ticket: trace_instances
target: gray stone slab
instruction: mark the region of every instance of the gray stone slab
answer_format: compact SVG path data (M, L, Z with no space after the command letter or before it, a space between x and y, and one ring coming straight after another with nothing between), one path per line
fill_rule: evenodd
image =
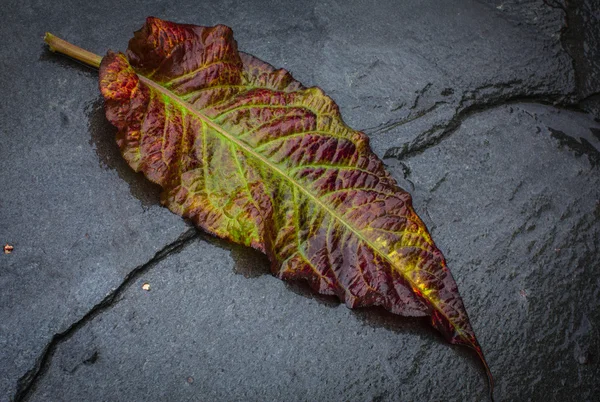
M386 389L381 386L401 383L410 373L397 377L398 370L403 364L420 359L418 352L425 348L444 350L445 345L430 334L412 336L366 325L345 307L289 291L282 282L268 275L248 278L235 272L236 262L225 245L198 240L179 254L171 257L139 279L116 306L85 327L60 347L48 372L39 384L32 400L172 400L283 400L372 399ZM459 359L458 366L468 373L469 359ZM476 384L485 388L476 370L471 369ZM148 293L140 287L149 282L151 289Z
M600 320L600 281L596 275L600 266L600 140L596 134L600 125L588 115L534 104L517 104L502 107L472 116L449 138L439 145L404 161L410 172L408 178L414 185L414 203L447 258L481 342L485 345L488 361L495 370L498 400L593 400L600 390L599 375L600 337L598 331Z
M0 242L14 244L14 253L0 256L0 400L12 400L18 387L26 387L53 336L67 331L66 338L51 343L56 354L44 366L32 399L135 399L287 399L290 395L299 399L485 399L485 381L470 353L446 344L420 321L399 321L377 311L351 312L326 299L310 298L301 288L289 287L262 273L265 266L259 256L204 239L152 267L120 288L120 304L97 307L137 267L145 267L155 254L177 240L190 227L157 205L157 189L127 169L111 140L115 130L103 120L96 72L48 52L41 42L45 30L102 55L106 49L122 49L147 15L203 25L222 23L233 26L240 49L289 70L304 84L322 86L339 104L346 121L355 128L366 129L379 156L410 157L386 160L395 176L413 189L417 210L432 228L435 240L447 256L497 380L500 399L541 398L550 393L557 399L586 398L598 391L591 378L598 373L598 287L592 270L598 267L598 213L597 124L589 116L536 105L514 105L471 116L475 111L508 101L539 101L570 105L586 97L580 106L597 111L597 65L585 57L594 54L598 37L584 11L570 10L567 21L583 20L585 29L572 30L560 38L566 14L558 2L472 1L450 3L337 1L261 2L147 1L53 2L8 0L2 3L0 63L0 171L4 180L0 194ZM139 290L141 279L153 284L150 293Z
M150 259L156 252L189 228L185 223L158 205L158 191L120 162L114 139L115 130L103 120L95 72L49 57L41 42L45 22L37 13L31 17L36 23L23 29L15 24L2 26L2 35L10 39L2 47L0 83L2 102L0 109L0 169L2 176L0 195L0 243L14 246L12 254L0 253L0 400L5 401L16 392L19 379L35 367L52 337L68 328L121 283L132 269ZM4 16L15 20L28 11L26 6L11 14L2 5Z
M32 400L308 400L486 400L486 379L474 356L462 348L449 346L421 321L397 318L373 309L353 312L327 298L315 298L300 288L286 285L267 274L267 263L255 253L203 237L139 277L115 306L89 323L58 347L49 370L35 389ZM590 129L600 127L586 115L535 105L522 104L502 107L470 117L448 140L404 162L412 169L408 178L414 183L415 205L430 226L436 241L445 253L496 379L496 400L591 400L600 390L597 381L600 344L597 329L600 318L600 285L596 274L600 257L600 175L598 171L600 139L590 137ZM591 149L582 154L552 133L566 127L573 141L589 138ZM150 283L150 292L142 289L143 283Z
M575 81L578 96L581 100L580 104L582 108L600 117L600 15L598 11L600 7L597 1L577 0L565 2L563 7L566 15L565 29L562 31L561 38L565 49L573 59L573 64L576 70Z

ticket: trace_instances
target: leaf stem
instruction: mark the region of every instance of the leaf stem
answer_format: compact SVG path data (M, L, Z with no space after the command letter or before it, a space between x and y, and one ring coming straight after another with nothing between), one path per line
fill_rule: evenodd
M48 44L51 51L62 53L66 55L96 68L99 68L102 58L102 57L70 43L57 37L47 31L43 40Z

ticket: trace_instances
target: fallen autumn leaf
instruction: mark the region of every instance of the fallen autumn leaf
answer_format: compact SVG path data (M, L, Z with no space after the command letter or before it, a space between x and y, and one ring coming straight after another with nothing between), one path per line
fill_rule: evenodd
M231 28L221 25L211 27L177 24L150 17L130 41L127 54L110 52L103 58L48 34L45 39L52 50L61 52L100 69L100 89L106 101L106 117L118 128L117 143L130 166L164 188L160 199L165 206L212 234L259 250L269 257L273 274L284 280L305 279L315 291L339 297L349 308L376 305L403 316L429 316L432 325L452 343L465 345L475 350L486 370L492 392L493 380L444 257L432 240L424 224L413 209L410 195L399 187L370 148L367 135L347 127L342 120L337 105L317 87L306 88L289 74L237 49Z

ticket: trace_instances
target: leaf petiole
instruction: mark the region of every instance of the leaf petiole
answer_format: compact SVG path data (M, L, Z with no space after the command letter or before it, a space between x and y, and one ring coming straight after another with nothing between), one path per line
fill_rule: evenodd
M44 40L49 46L50 50L53 52L58 52L66 55L93 67L99 68L102 58L102 57L77 46L57 37L48 32L45 35Z

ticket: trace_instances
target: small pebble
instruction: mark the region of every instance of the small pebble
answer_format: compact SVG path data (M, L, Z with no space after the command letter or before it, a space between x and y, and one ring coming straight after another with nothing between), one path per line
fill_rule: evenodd
M584 365L589 363L590 359L590 354L588 353L583 353L579 355L577 359L579 364Z
M150 291L151 288L149 283L145 282L144 284L143 282L142 289L146 291Z

